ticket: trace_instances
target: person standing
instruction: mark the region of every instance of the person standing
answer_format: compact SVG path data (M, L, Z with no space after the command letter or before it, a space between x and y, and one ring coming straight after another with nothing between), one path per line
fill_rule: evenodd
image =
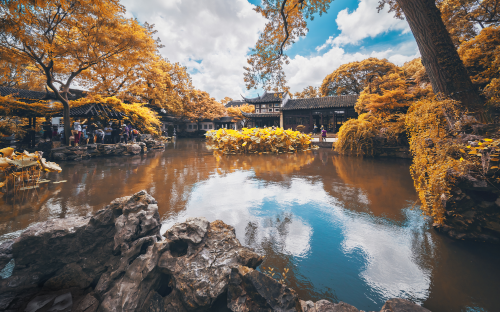
M117 124L115 123L113 123L112 128L112 143L115 144L120 142L120 130Z
M103 140L105 136L105 132L101 129L97 129L95 132L96 138L96 143L103 143Z
M124 143L127 144L128 142L129 134L128 127L124 125L122 129L122 133L121 134L123 138Z
M321 133L323 143L324 142L326 142L327 131L325 130L323 126L320 128L322 128Z
M105 134L104 139L104 144L112 144L112 133L111 122L110 125L104 128L104 132Z
M76 131L74 135L74 139L75 145L76 146L79 142L80 137L82 128L81 129L80 119L77 119L74 123L74 130Z
M82 128L81 137L80 142L83 144L88 144L87 126L88 125L83 125Z

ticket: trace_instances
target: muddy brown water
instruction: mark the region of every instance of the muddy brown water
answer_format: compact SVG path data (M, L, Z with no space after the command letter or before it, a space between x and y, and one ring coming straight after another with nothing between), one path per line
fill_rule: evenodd
M54 218L89 215L102 208L112 200L145 189L158 200L164 231L173 224L192 216L205 216L210 222L219 219L235 227L238 239L245 245L255 248L267 256L260 269L272 267L279 274L288 269L287 284L298 292L303 300L327 299L346 302L366 311L379 310L387 298L402 297L419 303L433 311L500 311L500 254L498 246L457 242L437 234L413 204L417 198L409 172L410 162L402 160L362 159L335 155L327 149L295 154L267 155L236 155L217 157L206 148L203 140L179 140L166 146L165 151L154 151L142 156L105 158L61 163L62 172L48 174L49 183L21 198L0 198L0 242L16 237L31 224Z

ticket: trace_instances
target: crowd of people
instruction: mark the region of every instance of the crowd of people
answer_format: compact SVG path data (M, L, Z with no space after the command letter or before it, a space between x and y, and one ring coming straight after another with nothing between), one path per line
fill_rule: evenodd
M140 132L130 123L122 125L115 122L111 122L104 126L99 122L95 123L81 123L80 118L73 122L71 134L70 142L74 142L75 145L90 144L98 143L109 144L135 142L140 134ZM54 140L59 137L61 142L65 143L64 131L59 131L58 126L54 126L49 122L45 122L42 127L44 140Z

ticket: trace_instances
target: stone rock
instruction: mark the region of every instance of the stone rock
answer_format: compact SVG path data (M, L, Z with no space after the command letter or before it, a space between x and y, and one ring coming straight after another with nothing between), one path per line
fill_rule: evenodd
M132 145L127 145L126 150L127 148L127 152L132 154L136 155L141 153L141 146L140 146L137 144L130 144Z
M160 234L161 223L156 200L144 190L133 195L116 199L91 217L69 217L65 219L55 219L32 225L15 240L0 245L0 260L2 264L15 259L13 275L0 281L0 310L41 312L52 311L104 312L109 311L176 311L181 312L207 310L219 298L224 298L227 290L231 268L242 265L257 266L262 261L262 257L239 243L233 228L220 221L209 223L205 218L189 219L184 223L177 224L167 232L165 241Z
M58 161L58 160L61 161L67 160L67 156L63 153L52 153L52 159Z
M236 312L257 311L302 311L301 304L297 295L293 290L286 287L270 277L260 272L244 266L238 266L231 269L227 298L228 302L228 306L231 310Z
M75 312L94 312L98 309L99 301L90 293L86 295L76 307Z
M33 299L33 306L39 306L35 298L44 292L71 289L70 294L74 304L94 289L91 285L101 286L101 300L98 305L101 311L107 311L105 304L122 295L127 297L114 305L113 312L118 307L142 306L152 288L158 288L162 274L157 274L156 263L164 244L155 245L161 237L159 232L160 222L156 201L144 190L135 195L115 200L109 206L90 217L69 217L65 219L56 219L33 225L12 243L12 255L16 261L12 276L0 281L0 288L10 294L2 296L0 309L24 310ZM94 311L96 304L92 298L86 296L88 305L80 311ZM66 301L61 299L53 303L59 307ZM115 252L115 244L119 244L118 253Z
M166 241L169 247L159 259L158 266L163 273L171 275L176 289L180 295L185 308L189 311L195 311L207 309L214 303L217 298L224 294L227 288L232 267L243 265L258 265L262 262L263 257L240 244L236 237L234 228L220 221L209 222L204 218L190 218L185 223L177 224L165 232Z
M51 278L45 282L44 287L54 290L76 287L83 289L88 287L92 283L92 279L86 274L85 274L80 266L74 263L70 263L64 267Z
M313 301L306 301L300 300L301 307L303 312L316 312L315 305Z
M388 299L382 308L380 312L429 312L431 311L411 302L407 300L403 299Z
M7 264L13 259L12 251L12 247L13 241L8 241L1 244L0 245L0 271L2 271Z
M203 218L189 218L183 223L176 224L168 230L166 232L164 235L169 241L189 241L194 244L197 244L201 242L208 230L210 223L206 219L202 217Z
M342 301L338 303L333 303L327 300L320 300L315 303L315 311L318 312L359 312L359 310L353 306L343 302Z

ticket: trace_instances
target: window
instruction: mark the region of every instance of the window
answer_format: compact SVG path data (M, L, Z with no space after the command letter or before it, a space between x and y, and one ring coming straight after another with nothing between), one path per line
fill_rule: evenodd
M255 112L258 113L260 112L259 109L256 109Z
M286 117L285 120L285 124L290 125L308 125L309 123L309 117Z
M208 125L206 124L205 123L203 128L205 129L208 129Z
M275 108L274 110L275 112L279 112L279 108Z
M192 129L192 125L188 125L188 129Z
M212 129L212 124L210 124L209 127L209 129Z
M193 126L193 129L197 129L197 125L195 123Z
M275 107L279 107L279 103L275 103L274 105Z
M270 107L269 112L273 112L273 109L271 108Z
M262 104L261 107L262 108L266 108L266 104Z

